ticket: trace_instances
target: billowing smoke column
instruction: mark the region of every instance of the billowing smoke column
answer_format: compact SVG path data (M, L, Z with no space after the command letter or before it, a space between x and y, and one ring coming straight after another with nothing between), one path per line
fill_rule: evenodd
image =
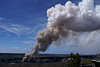
M92 0L84 0L81 2L79 2L78 6L77 6L73 3L69 1L63 6L64 5L58 4L54 6L56 7L53 7L47 10L48 21L47 25L47 29L45 29L41 31L39 31L37 37L35 38L36 40L36 42L34 46L30 48L34 49L28 54L25 54L25 56L22 61L24 62L26 60L30 60L30 57L34 55L38 54L38 51L46 51L46 50L52 42L56 41L60 38L69 36L69 34L75 36L75 34L73 33L86 32L95 31L100 29L100 5L98 5L94 8L93 2L95 1Z
M33 49L29 54L25 54L25 56L22 61L23 63L26 59L27 61L31 59L31 56L35 55L39 52L37 51L46 51L46 50L52 42L57 40L59 37L59 33L58 29L51 28L49 29L43 29L43 30L38 32L38 36L35 38L37 42L35 44L33 47L29 47Z

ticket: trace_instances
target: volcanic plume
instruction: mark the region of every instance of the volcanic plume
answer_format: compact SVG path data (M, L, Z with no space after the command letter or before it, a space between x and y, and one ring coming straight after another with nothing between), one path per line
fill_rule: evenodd
M100 31L98 31L100 28L100 5L96 5L96 7L94 7L93 3L95 2L92 0L82 0L82 2L79 2L78 6L73 3L70 1L66 2L66 4L65 5L57 4L56 3L55 7L51 7L51 8L47 10L48 21L47 25L47 29L43 29L43 30L38 32L38 34L35 39L36 39L36 42L34 46L30 48L32 48L32 50L29 54L25 54L25 56L22 61L24 62L26 60L30 60L30 57L34 55L38 54L38 51L44 51L42 52L46 51L46 50L52 42L54 42L62 38L67 38L70 34L73 38L73 36L78 36L76 35L80 33L81 35L81 32L89 32L93 31L100 32Z

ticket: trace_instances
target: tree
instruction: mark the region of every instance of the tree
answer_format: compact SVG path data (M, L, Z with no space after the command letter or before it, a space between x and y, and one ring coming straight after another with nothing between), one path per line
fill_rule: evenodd
M79 53L73 54L72 52L70 55L70 58L67 62L67 66L72 67L79 67L80 63L80 57Z

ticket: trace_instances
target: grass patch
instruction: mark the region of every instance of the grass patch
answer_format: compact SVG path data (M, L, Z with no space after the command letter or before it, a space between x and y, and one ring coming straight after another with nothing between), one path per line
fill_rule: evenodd
M83 59L80 64L93 64L93 63L88 57L87 59Z

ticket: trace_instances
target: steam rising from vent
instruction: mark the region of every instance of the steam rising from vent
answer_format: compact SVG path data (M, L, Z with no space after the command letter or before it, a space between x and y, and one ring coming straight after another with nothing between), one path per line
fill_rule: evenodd
M100 5L98 5L94 8L93 2L95 1L92 0L83 0L81 3L80 1L77 7L74 3L73 3L69 1L64 5L58 4L54 6L56 7L51 7L51 8L47 10L48 21L47 25L47 29L45 29L41 31L39 31L37 37L35 38L36 40L36 42L34 46L30 48L34 49L28 54L25 54L25 56L22 61L24 62L26 60L30 60L30 57L34 55L38 54L38 51L44 51L42 52L46 51L46 50L52 42L56 41L60 38L65 37L67 38L69 35L76 36L78 33L83 32L88 32L95 31L100 29Z

